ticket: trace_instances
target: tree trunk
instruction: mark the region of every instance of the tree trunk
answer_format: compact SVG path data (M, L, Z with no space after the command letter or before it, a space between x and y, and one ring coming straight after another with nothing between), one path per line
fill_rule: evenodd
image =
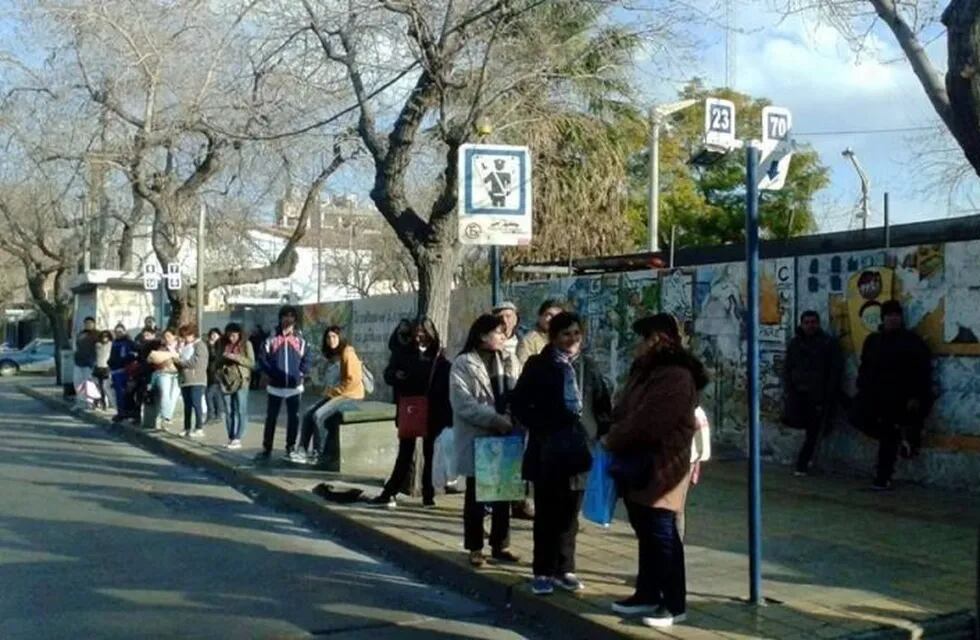
M448 337L448 330L452 284L459 251L453 246L425 247L417 253L415 260L418 271L419 285L417 303L417 312L420 317L427 317L432 320L442 337L444 345Z
M946 76L946 85L952 116L951 131L974 170L980 175L980 0L953 0L943 14L942 21L947 28L948 58L948 70Z
M69 343L68 326L68 308L64 305L60 305L60 313L46 314L52 326L53 337L55 346L55 356L56 380L63 381L66 379L62 370L62 359L60 355L62 350L68 348Z
M133 254L134 240L134 229L129 223L124 223L122 226L118 251L117 255L119 270L129 272L133 270L134 258Z

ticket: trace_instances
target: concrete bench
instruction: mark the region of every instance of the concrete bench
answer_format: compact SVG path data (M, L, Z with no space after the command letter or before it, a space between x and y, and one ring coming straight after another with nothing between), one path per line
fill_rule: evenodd
M328 429L326 438L324 470L366 477L386 478L392 470L399 446L395 424L396 404L373 401L362 401L357 408L340 412L339 427Z

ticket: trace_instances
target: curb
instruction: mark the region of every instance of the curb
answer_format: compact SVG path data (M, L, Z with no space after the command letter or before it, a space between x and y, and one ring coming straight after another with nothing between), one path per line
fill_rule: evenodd
M371 555L379 556L401 568L436 584L471 595L498 608L507 617L518 617L525 626L559 629L564 640L615 640L634 637L652 637L637 627L628 627L620 632L556 605L523 589L516 589L512 578L506 582L474 571L449 559L422 550L407 542L382 532L354 519L308 492L290 491L250 472L253 467L236 467L216 457L184 448L139 428L113 422L107 418L92 414L24 385L17 385L18 391L52 408L104 429L128 442L174 462L199 467L261 502L301 513L321 530L342 538L345 543Z

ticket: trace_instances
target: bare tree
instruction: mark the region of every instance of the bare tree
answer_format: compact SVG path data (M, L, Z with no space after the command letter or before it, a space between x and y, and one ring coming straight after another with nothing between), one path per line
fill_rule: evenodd
M323 259L320 268L324 283L342 288L349 294L364 298L379 294L416 292L417 288L415 266L410 254L398 240L389 226L385 224L382 228L359 216L345 220L345 230L350 240L347 247L335 245L321 252Z
M269 30L281 36L273 49L288 52L293 62L303 69L323 69L323 77L335 83L339 69L351 94L357 134L371 161L373 178L370 197L413 259L418 271L418 313L431 317L442 331L447 327L450 294L460 252L456 236L457 154L459 147L473 138L476 123L490 113L505 121L520 120L525 102L542 94L565 96L569 77L558 72L561 57L590 55L609 42L595 41L590 48L570 47L569 42L581 40L582 32L554 36L534 18L550 3L539 0L442 1L430 0L351 0L342 3L303 0L299 3L268 2L263 5ZM437 194L431 202L421 203L410 200L408 181L414 163L434 149L438 156ZM572 1L566 3L602 13L627 3ZM655 3L665 16L671 13L670 3Z
M229 137L227 130L247 131L261 108L275 109L274 98L259 88L260 80L243 54L249 36L246 28L248 5L236 9L233 3L214 4L197 1L177 4L135 3L122 0L43 0L32 15L64 37L50 47L53 58L70 61L68 68L78 79L66 88L81 90L90 116L104 117L105 142L98 150L98 167L110 167L126 181L130 207L116 217L121 224L120 253L131 250L133 235L145 216L149 216L153 251L161 264L177 262L188 241L199 208L207 203L219 209L234 189L238 195L269 205L267 188L280 176L269 168L280 160L281 149L256 143L246 146L244 139ZM207 289L288 276L298 263L295 248L303 236L318 191L347 158L340 138L319 139L333 152L324 158L307 158L302 168L311 175L303 213L291 237L276 257L263 266L250 263L209 271L204 279ZM182 289L169 292L174 324L188 320L198 285L186 283Z
M787 10L793 12L814 11L844 34L856 48L863 49L880 20L886 25L904 54L935 111L954 138L974 171L980 176L980 76L978 66L980 59L980 0L952 0L943 11L938 0L789 0ZM929 39L941 36L942 26L946 31L948 56L945 74L941 72L926 51Z

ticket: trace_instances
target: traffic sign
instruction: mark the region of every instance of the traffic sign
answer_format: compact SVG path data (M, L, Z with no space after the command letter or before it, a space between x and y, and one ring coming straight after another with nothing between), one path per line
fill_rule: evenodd
M150 291L156 291L159 285L161 277L156 268L157 265L152 263L146 263L143 268L143 279L144 289Z
M792 114L787 108L768 106L763 109L762 116L762 145L759 189L764 190L780 190L784 186L789 169L794 146L789 142L792 129Z
M167 288L170 290L178 290L182 288L182 279L180 269L180 265L176 263L169 263L167 266L166 280L167 278Z
M705 102L705 144L709 147L718 147L728 151L737 147L735 133L735 119L736 115L735 104L729 100L714 98L707 98Z
M514 246L530 244L532 236L532 205L531 158L527 146L468 144L460 147L458 154L459 189L458 196L459 225L458 230L460 243L470 245L501 245Z

